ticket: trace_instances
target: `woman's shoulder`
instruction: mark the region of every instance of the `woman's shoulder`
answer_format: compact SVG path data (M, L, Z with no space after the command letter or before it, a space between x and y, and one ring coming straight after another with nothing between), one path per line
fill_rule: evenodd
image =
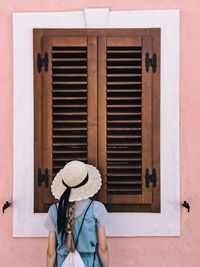
M93 201L93 212L94 216L97 221L97 225L100 226L105 226L106 222L107 224L108 218L108 211L107 211L105 206L102 202L98 201Z
M50 205L49 209L56 208L58 207L58 203L54 203Z
M54 203L52 204L51 204L49 208L48 213L53 214L51 213L57 212L58 204Z
M56 221L57 211L56 204L52 204L49 208L47 215L44 222L44 226L48 231L52 231L55 232L56 230Z
M99 201L93 200L93 204L95 208L99 208L106 209L104 204L103 203Z

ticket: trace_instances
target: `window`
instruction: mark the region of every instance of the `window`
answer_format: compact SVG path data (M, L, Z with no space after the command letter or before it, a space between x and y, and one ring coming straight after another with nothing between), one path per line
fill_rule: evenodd
M46 213L34 213L34 114L33 61L32 32L34 28L44 28L77 29L98 28L113 29L122 28L126 29L139 28L161 28L161 34L160 95L160 171L162 179L160 180L161 200L161 208L160 213L150 212L110 212L110 223L107 228L107 232L108 236L180 236L180 178L179 163L180 159L179 146L179 63L180 55L179 51L180 23L180 10L146 10L112 11L108 9L84 9L79 12L45 12L13 13L13 65L14 69L13 84L13 196L13 235L16 237L43 237L48 235L43 226L43 221Z
M35 212L45 212L54 200L50 191L50 184L56 173L70 160L78 160L95 165L100 170L103 180L103 185L97 197L101 201L105 203L109 211L137 211L160 212L160 158L160 140L159 83L160 29L108 29L66 30L34 29L34 109L35 115L34 140L35 208Z

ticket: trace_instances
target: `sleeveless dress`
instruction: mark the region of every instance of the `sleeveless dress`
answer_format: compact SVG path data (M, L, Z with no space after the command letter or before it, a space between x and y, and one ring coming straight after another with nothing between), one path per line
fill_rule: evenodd
M84 211L81 215L75 218L75 220L73 228L73 233L74 241L76 241L81 225L86 210L87 210L82 227L78 240L77 244L76 249L80 254L86 267L101 267L101 265L96 247L97 247L97 223L95 217L94 219L93 210L93 204L92 202L91 206L89 202L90 207ZM69 252L65 242L63 243L60 232L59 235L56 229L57 247L57 255L55 267L60 267L67 256ZM50 211L55 223L57 224L57 208L55 204L54 204L50 206ZM94 261L94 266L93 264Z

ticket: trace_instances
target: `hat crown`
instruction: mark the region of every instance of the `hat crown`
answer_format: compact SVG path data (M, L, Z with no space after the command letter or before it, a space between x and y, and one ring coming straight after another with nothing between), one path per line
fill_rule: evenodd
M69 186L72 187L76 186L82 182L85 178L87 175L87 168L85 164L83 162L79 161L72 161L68 163L67 163L63 169L62 168L62 173L61 173L63 181Z

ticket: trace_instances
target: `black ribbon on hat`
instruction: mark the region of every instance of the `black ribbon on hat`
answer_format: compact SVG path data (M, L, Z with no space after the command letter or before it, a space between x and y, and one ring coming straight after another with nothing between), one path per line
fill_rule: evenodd
M87 175L83 181L79 184L75 186L71 187L69 186L62 180L63 185L68 188L66 188L66 189L60 198L58 208L57 224L58 232L59 233L61 232L63 238L67 224L67 220L66 216L67 208L69 200L69 198L71 191L72 188L78 188L82 186L88 182L88 173Z

